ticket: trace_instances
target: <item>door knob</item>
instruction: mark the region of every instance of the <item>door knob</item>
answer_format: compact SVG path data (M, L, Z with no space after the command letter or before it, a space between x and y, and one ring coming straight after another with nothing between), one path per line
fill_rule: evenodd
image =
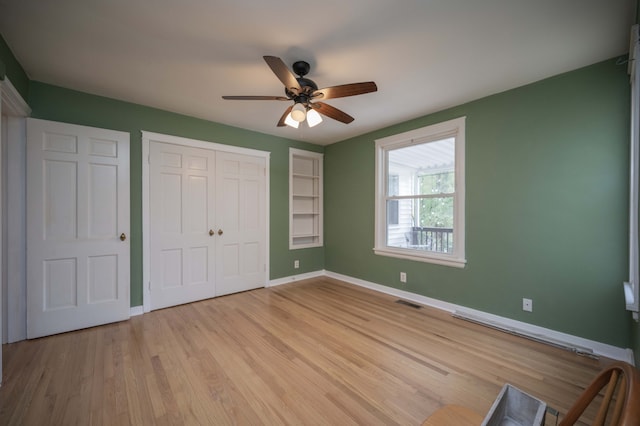
M222 229L219 229L218 231L218 235L222 235L223 233Z
M126 239L126 234L124 233L123 232L120 236L120 240L123 241L127 240Z
M209 231L209 235L212 236L213 236L215 232L211 229Z

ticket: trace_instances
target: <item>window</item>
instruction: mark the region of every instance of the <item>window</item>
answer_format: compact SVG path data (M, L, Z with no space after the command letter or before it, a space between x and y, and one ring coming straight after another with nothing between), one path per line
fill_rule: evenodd
M376 141L376 221L374 250L376 254L460 267L465 265L464 208L464 173L465 117L455 119Z

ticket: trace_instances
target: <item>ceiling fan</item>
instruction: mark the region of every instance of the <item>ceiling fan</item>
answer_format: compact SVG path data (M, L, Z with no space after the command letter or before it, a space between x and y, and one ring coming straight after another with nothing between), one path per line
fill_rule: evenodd
M305 77L311 67L306 61L298 61L293 64L292 68L297 77L291 72L280 58L273 56L263 56L265 61L280 81L284 84L286 96L222 96L223 99L232 100L266 100L293 101L292 105L287 108L277 124L278 128L287 125L297 128L306 119L309 126L313 127L322 121L321 114L346 124L352 122L354 118L342 111L319 100L353 96L378 91L375 82L361 82L335 86L319 89L315 82Z

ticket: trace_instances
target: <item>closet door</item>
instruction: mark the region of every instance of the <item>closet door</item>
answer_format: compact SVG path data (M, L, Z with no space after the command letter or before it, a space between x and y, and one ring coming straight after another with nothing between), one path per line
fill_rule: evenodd
M27 338L33 338L128 319L130 310L130 257L129 134L121 132L32 119L27 119Z
M151 309L158 309L213 297L216 295L215 275L215 240L217 236L215 232L215 151L158 142L150 142L150 178L150 223Z
M217 211L219 231L217 241L217 265L216 294L221 295L263 287L266 283L266 214L265 165L267 161L263 158L222 152L218 152L216 165Z
M150 310L157 309L265 286L267 281L266 262L267 255L266 170L266 157L221 150L219 145L155 134L149 134L149 199L148 218Z

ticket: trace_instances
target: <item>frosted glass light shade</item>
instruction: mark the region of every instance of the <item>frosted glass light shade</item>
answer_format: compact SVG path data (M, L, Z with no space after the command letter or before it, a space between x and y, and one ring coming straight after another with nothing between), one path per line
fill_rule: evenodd
M299 126L299 122L293 119L291 113L289 113L286 117L284 123L289 126L294 128L298 128Z
M298 103L296 103L292 109L290 114L293 120L300 122L304 121L306 116L306 112L305 108L302 104Z
M316 110L312 109L311 109L307 111L306 119L309 127L313 127L319 124L323 121L321 116Z

